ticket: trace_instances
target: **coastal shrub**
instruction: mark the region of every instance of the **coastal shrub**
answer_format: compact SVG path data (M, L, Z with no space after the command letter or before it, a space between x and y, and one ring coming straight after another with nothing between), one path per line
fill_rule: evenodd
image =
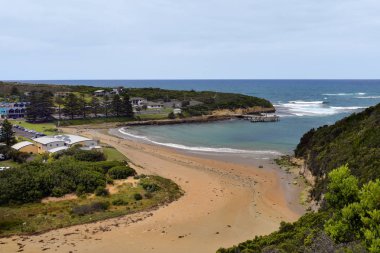
M146 191L151 193L159 190L160 187L157 184L149 182L148 180L144 180L144 179L140 181L140 185L142 186L145 191L146 189Z
M0 172L0 205L11 203L26 203L36 201L44 197L51 196L61 197L65 194L74 192L87 193L94 192L97 187L101 186L105 187L106 183L106 176L101 169L94 164L90 164L86 162L79 162L71 158L62 158L62 159L50 162L34 161L22 165L16 169L8 170Z
M52 190L51 196L54 197L61 197L67 193L67 190L60 187L54 187Z
M369 252L371 253L380 252L380 180L371 181L358 188L358 179L351 175L350 171L347 166L343 166L329 173L327 178L328 182L326 196L328 204L325 208L315 212L306 213L297 221L293 223L288 223L282 222L278 231L266 236L256 236L253 240L249 240L227 249L220 248L217 253L254 252L303 252L307 253L318 252Z
M105 154L99 151L93 150L80 150L74 154L74 158L79 161L86 161L90 162L105 161L106 159L106 158Z
M72 157L77 160L80 161L95 162L104 161L106 160L106 156L102 152L95 150L83 150L82 151L81 146L77 145L68 149L57 153L52 156L56 159L66 156Z
M134 199L137 201L144 199L143 198L141 194L139 193L135 193L134 195Z
M21 152L17 150L12 149L8 151L5 155L8 159L12 159L12 161L16 162L21 164L26 162L27 160L31 155L29 153Z
M108 188L107 190L106 188L102 186L98 186L95 191L96 192L94 192L96 196L108 196L109 194Z
M175 119L176 117L174 113L172 112L171 111L168 115L168 118L171 119Z
M125 179L129 177L129 176L133 176L136 175L136 171L133 169L129 167L125 166L118 166L111 168L108 172L109 176L113 179Z
M380 159L380 104L370 107L359 113L355 113L339 121L332 125L327 125L311 130L304 135L295 150L295 156L305 159L305 163L311 172L317 179L316 184L311 193L313 198L319 200L322 195L326 192L328 183L326 175L334 169L343 165L348 164L353 176L357 177L360 185L364 184L379 177Z
M145 198L150 199L154 196L153 195L151 192L146 192L144 195Z
M112 201L112 204L116 206L122 206L130 204L128 203L129 202L122 199L116 199Z
M72 208L72 213L75 215L83 216L84 215L107 210L109 207L109 202L102 201L98 201L90 204L82 205L78 205Z
M76 189L76 195L78 196L82 196L86 193L86 189L83 185L79 184Z
M94 164L97 168L98 167L102 168L104 173L106 173L113 167L119 166L128 165L126 161L99 161L101 162L97 162Z

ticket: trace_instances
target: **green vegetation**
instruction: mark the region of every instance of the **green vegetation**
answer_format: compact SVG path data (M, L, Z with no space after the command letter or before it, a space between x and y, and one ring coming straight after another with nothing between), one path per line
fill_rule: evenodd
M125 161L126 159L126 157L120 152L116 149L112 147L104 147L103 149L103 153L104 153L107 159L107 161Z
M220 249L216 252L221 253L251 252L253 253L276 252L365 252L380 252L380 180L371 181L359 188L357 178L352 176L347 166L343 166L328 173L328 189L326 195L326 204L320 211L308 213L303 216L297 221L293 223L282 222L279 230L267 236L258 236L251 240L247 241L228 249Z
M380 174L380 103L377 106L371 107L360 113L354 114L335 123L334 125L321 127L316 130L312 129L302 137L300 142L295 151L295 156L304 158L309 169L316 178L316 185L312 192L312 196L317 199L325 192L327 183L326 176L333 169L345 164L348 164L352 172L358 179L361 185L371 180L378 178Z
M174 200L183 194L176 184L169 180L156 176L137 176L135 171L129 167L122 154L112 151L117 161L106 160L106 155L97 151L87 151L81 150L76 146L50 157L39 156L30 162L24 162L11 169L0 172L0 237L15 234L25 234L44 231L52 229L105 219L155 207ZM137 186L124 180L135 175ZM45 197L55 197L57 200L50 200ZM64 198L66 194L70 194L68 199ZM109 188L114 188L111 195ZM10 149L5 146L1 149Z
M176 200L182 195L181 191L175 183L170 180L155 176L150 176L145 179L152 184L157 184L161 189L151 194L151 198L144 197L147 192L143 188L139 183L136 187L129 183L123 183L117 187L117 193L104 196L89 195L85 195L75 199L67 200L54 201L43 203L31 203L20 205L16 205L0 206L0 236L7 236L17 234L24 234L37 233L53 229L80 224L93 222L146 210ZM135 194L140 194L141 200L136 200Z
M267 100L240 94L203 91L166 90L157 88L118 88L119 95L115 93L112 88L68 85L46 85L26 84L11 82L0 82L0 93L4 94L5 98L12 95L12 99L6 101L15 101L22 100L31 102L27 109L27 119L31 122L41 122L52 121L52 115L55 108L58 115L59 125L89 124L93 123L114 122L122 122L135 119L139 120L161 119L174 118L172 112L174 105L182 107L183 114L179 117L185 117L205 115L209 114L213 111L221 109L237 109L255 107L272 109L273 105ZM141 97L149 100L169 103L163 110L149 112L146 105L135 108L138 114L134 119L133 109L130 101L130 97ZM107 94L94 97L93 92L100 89L104 90ZM29 94L20 94L19 90L27 91ZM144 110L144 114L138 112ZM170 103L173 102L173 107Z
M6 119L2 122L0 130L0 142L4 142L7 146L11 146L12 145L16 142L12 128L12 124Z
M53 104L53 95L51 92L45 91L32 91L28 97L27 101L28 99L29 104L26 109L26 117L27 121L35 123L38 122L47 122L52 121L52 115L54 111Z
M13 123L12 124L21 126L28 129L37 131L38 132L43 133L47 135L52 135L57 134L57 130L58 131L55 124L53 123L30 123L22 119L19 119L15 120L9 120Z
M108 172L108 175L113 179L125 179L131 176L137 175L136 174L135 170L129 167L123 166L114 166L116 167L112 167Z
M134 119L120 116L122 117L108 117L88 118L84 119L80 118L72 119L72 120L67 119L60 121L59 125L61 126L80 125L94 124L109 123L122 122L133 121Z
M256 253L283 252L303 252L307 253L318 252L380 252L380 183L379 179L380 159L380 104L359 113L354 114L337 122L333 125L320 127L316 130L312 129L302 137L300 142L295 151L295 156L303 158L316 179L316 184L311 193L314 198L322 199L320 211L307 213L294 223L288 223L282 222L279 230L269 235L255 238L228 249L219 249L217 253L243 253L252 252ZM290 159L284 157L275 161L282 167L289 168L293 166Z

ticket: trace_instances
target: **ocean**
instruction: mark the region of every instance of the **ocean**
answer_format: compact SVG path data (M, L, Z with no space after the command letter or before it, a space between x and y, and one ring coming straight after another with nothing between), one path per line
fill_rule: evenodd
M252 123L242 120L233 120L209 123L163 126L145 126L122 130L127 136L162 145L195 152L239 153L256 156L265 159L277 154L291 154L298 143L301 136L310 129L335 122L355 112L359 112L367 107L380 103L380 80L43 80L23 80L24 82L58 84L74 84L113 87L119 86L132 87L157 87L166 89L195 90L199 91L204 90L239 93L265 98L271 101L276 107L276 114L280 116L280 121L271 123Z

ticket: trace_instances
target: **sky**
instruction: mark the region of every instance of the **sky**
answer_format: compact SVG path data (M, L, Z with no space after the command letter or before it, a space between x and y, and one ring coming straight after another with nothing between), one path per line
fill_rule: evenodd
M0 80L80 79L336 79L380 79L380 0L184 0L66 0L62 1L42 0L0 0Z

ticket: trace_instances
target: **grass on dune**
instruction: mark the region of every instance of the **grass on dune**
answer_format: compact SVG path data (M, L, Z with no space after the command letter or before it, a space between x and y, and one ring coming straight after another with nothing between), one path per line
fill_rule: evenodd
M64 200L55 202L43 203L33 203L21 205L0 206L0 237L8 236L18 234L29 234L38 233L54 229L80 224L88 223L133 213L149 209L176 200L183 194L175 183L170 180L155 176L149 176L141 180L149 183L158 185L159 189L155 192L149 193L138 183L135 187L131 183L125 182L116 187L118 191L114 194L107 196L99 196L89 195L72 200ZM101 203L108 207L103 210L97 210L87 213L77 213L76 209L90 206L96 203ZM142 200L136 200L135 194L141 194Z

